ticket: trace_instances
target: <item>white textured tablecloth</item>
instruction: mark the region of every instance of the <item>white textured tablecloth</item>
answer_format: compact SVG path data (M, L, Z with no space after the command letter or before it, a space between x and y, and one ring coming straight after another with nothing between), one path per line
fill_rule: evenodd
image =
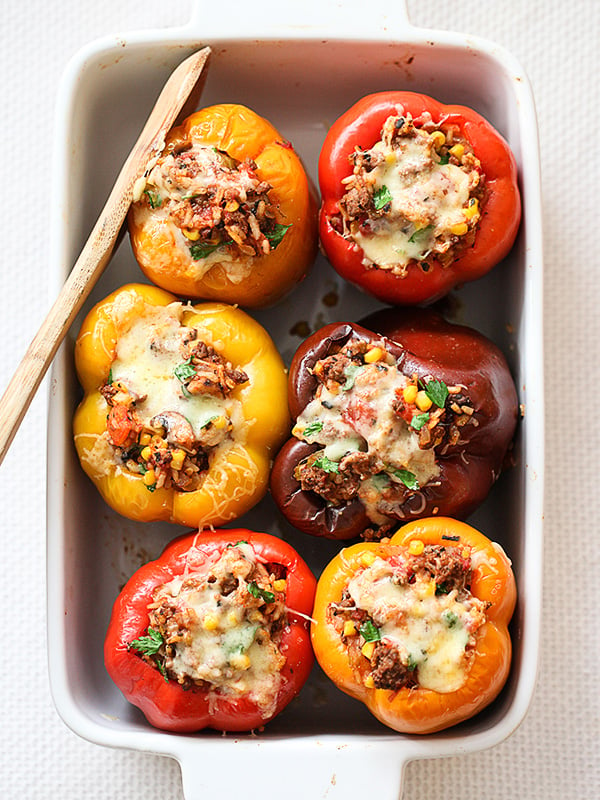
M543 631L538 687L527 719L507 741L491 750L462 757L413 763L407 768L404 795L412 800L498 800L518 798L553 800L591 800L600 797L598 618L600 599L598 455L600 440L593 404L600 395L600 283L597 239L600 180L600 122L598 89L600 4L597 0L504 0L436 2L432 0L408 0L413 24L467 32L496 41L514 53L531 79L539 116L545 214L545 314L547 446ZM0 471L0 594L3 617L0 650L0 784L6 797L102 800L173 799L183 796L178 765L169 759L99 747L80 740L59 719L51 699L46 662L45 587L45 479L46 393L42 386ZM3 355L0 361L0 386L3 390L49 307L47 284L47 247L54 104L60 76L68 60L79 47L104 34L185 23L190 12L190 2L103 0L97 3L2 0L1 8L1 106L2 191L0 219L0 326ZM285 796L285 787L266 786L262 796Z

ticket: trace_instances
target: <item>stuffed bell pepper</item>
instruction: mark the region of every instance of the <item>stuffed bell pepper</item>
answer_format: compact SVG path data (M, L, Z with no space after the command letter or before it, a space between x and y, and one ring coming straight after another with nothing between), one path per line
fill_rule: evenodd
M76 369L85 394L74 417L74 440L81 464L108 504L125 516L139 521L166 520L193 527L222 524L241 515L261 499L267 488L271 457L289 429L285 367L268 333L254 320L238 308L218 303L191 305L178 302L174 296L154 286L131 284L112 293L88 312L75 345Z
M309 534L335 539L347 539L360 535L367 539L382 539L396 523L436 514L465 518L483 501L501 471L515 431L518 414L517 393L505 357L491 341L471 328L452 324L430 309L385 309L366 318L362 324L332 323L313 334L297 349L289 372L289 405L295 421L291 437L277 454L271 477L271 490L276 503L292 525Z
M262 307L275 302L303 278L315 257L317 238L317 209L312 190L299 158L291 146L270 123L246 107L233 104L221 104L197 111L169 133L164 150L138 187L129 216L130 236L135 256L147 277L162 288L187 297L212 299L249 307Z
M333 267L348 280L386 303L402 305L427 304L447 294L453 287L484 275L507 255L513 244L520 224L521 207L515 160L504 138L472 108L442 104L423 94L390 91L370 95L357 102L332 125L324 142L319 161L319 180L322 197L320 229L321 243Z
M209 728L225 731L245 731L260 727L277 715L299 692L311 671L313 657L307 620L312 611L316 581L306 564L288 544L273 536L240 528L184 535L170 544L158 559L140 568L130 579L115 602L105 641L105 663L109 674L129 702L140 708L153 726L169 731L188 732Z
M511 660L511 643L508 626L516 601L515 582L510 563L502 548L468 525L448 518L429 518L404 525L387 543L362 543L343 549L327 566L319 579L311 628L314 653L323 670L341 690L364 703L378 720L396 731L417 735L438 731L466 720L493 702L508 677Z

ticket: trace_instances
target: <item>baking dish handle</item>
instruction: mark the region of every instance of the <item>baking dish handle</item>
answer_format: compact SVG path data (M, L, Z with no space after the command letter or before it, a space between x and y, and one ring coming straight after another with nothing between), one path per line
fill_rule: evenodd
M269 740L268 747L261 747L257 740L233 740L230 748L224 748L227 754L222 762L224 749L220 749L218 757L209 761L208 766L198 750L198 742L181 742L184 746L177 755L182 774L184 800L206 800L214 789L215 770L222 775L223 792L229 797L248 797L250 775L264 775L265 795L272 794L274 787L279 787L280 793L287 800L347 800L351 797L377 796L377 800L399 800L402 792L402 781L405 764L397 742L369 744L349 748L324 738L305 742L305 747L295 747L290 751L285 740Z
M244 31L244 36L266 38L281 35L298 38L317 34L323 36L335 34L336 37L361 38L396 35L411 28L408 15L407 0L398 0L394 3L370 4L366 11L364 0L305 0L301 3L283 3L279 0L254 0L254 2L241 4L236 10L235 31ZM193 0L189 27L192 32L202 35L206 31L208 18L210 22L211 39L231 38L232 24L230 15L217 13L209 5L208 0Z

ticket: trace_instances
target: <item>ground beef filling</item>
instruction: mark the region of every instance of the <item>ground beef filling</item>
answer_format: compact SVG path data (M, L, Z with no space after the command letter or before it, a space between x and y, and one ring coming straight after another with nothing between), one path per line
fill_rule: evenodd
M339 634L353 669L367 687L397 691L402 688L423 686L440 691L451 691L459 687L472 660L477 632L484 623L486 605L470 594L471 564L469 552L460 546L425 545L413 543L418 554L394 554L387 563L383 558L365 558L365 565L345 589L339 602L329 604L326 618Z
M233 424L226 414L216 413L199 428L194 427L187 416L179 411L167 408L149 418L144 412L146 396L137 394L127 386L127 381L121 379L107 383L99 389L108 406L107 423L107 437L114 450L115 459L128 473L141 474L148 491L163 488L186 492L198 490L209 467L209 457L213 449L232 434ZM164 340L157 338L150 341L149 347L159 358L163 350L168 356L175 347L178 351L177 362L172 378L183 400L202 397L215 400L216 406L236 388L248 381L248 375L224 359L209 345L198 339L195 329L180 328L177 337Z
M398 370L393 356L386 351L383 343L351 339L348 343L314 365L313 374L318 383L315 396L299 417L293 430L294 436L311 444L322 445L297 465L294 474L303 491L314 492L330 505L339 506L357 499L363 503L374 526L368 538L381 538L395 521L404 517L399 507L410 501L418 507L423 487L437 480L439 472L436 459L464 443L462 433L466 425L477 426L478 420L463 386L447 386L439 380L405 376Z
M281 636L286 624L285 594L286 582L285 569L280 565L258 563L250 545L241 542L225 549L221 555L200 570L190 569L189 573L157 588L149 605L148 627L145 635L129 643L129 647L154 668L158 669L168 681L175 681L185 688L237 696L248 695L261 709L266 717L273 712L281 681L280 672L286 660L280 650Z
M435 262L446 268L467 248L472 246L485 201L485 180L480 163L467 140L462 137L455 126L444 124L436 125L429 119L415 121L407 114L388 117L383 127L380 140L369 151L358 148L350 155L352 174L345 179L345 193L339 202L340 215L331 219L332 226L363 250L365 266L390 270L401 277L406 276L409 265L417 264L427 272Z
M161 208L180 230L185 238L192 259L199 260L206 258L217 251L232 256L252 257L267 254L278 245L287 228L276 221L277 208L271 197L272 185L258 177L256 163L249 159L239 162L214 147L195 145L182 150L174 150L163 156L149 174L141 202L152 208Z

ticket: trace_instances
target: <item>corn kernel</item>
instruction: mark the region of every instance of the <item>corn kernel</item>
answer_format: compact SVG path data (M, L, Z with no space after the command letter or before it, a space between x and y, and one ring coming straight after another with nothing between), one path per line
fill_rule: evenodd
M171 465L172 469L179 471L182 468L186 455L185 451L181 449L177 449L172 452L172 456Z
M467 219L471 219L479 214L479 204L477 198L472 198L468 206L464 210L464 214Z
M450 153L457 158L461 158L464 153L465 147L464 149L464 145L460 144L457 144L450 148Z
M436 584L434 580L429 581L420 583L418 586L416 593L422 599L426 598L431 597L435 594Z
M424 390L419 390L416 396L415 401L416 405L419 410L424 412L429 410L433 404L432 401Z
M200 234L198 230L194 230L183 228L182 231L183 235L190 241L195 241L199 239Z
M285 579L278 579L273 582L273 589L277 592L285 592L287 585L287 583Z
M148 433L142 433L140 436L139 441L140 445L145 446L149 445L151 441L151 435Z
M414 539L409 542L408 549L409 554L417 556L423 553L425 545L423 541L418 539Z
M303 435L304 428L302 426L296 425L295 425L291 432L294 437L299 438Z
M343 631L343 636L351 636L355 635L357 631L355 623L351 620L347 620L344 624Z
M470 549L465 547L464 549L463 547L461 554L464 559L468 559L471 555Z
M238 615L236 611L232 610L228 613L227 618L227 622L232 626L239 624L240 620L238 619Z
M145 461L149 460L152 454L152 449L148 446L146 446L141 450L140 454L141 458Z
M230 656L229 661L230 665L235 669L242 670L246 670L250 668L251 664L250 659L247 654L241 653L235 653Z
M156 478L155 473L153 469L149 469L144 473L143 477L143 481L146 486L151 486L156 482Z
M397 156L395 153L391 152L385 155L385 163L392 165L396 163L397 161Z
M219 626L219 622L217 617L213 614L207 614L202 621L202 627L208 631L212 631L216 630Z
M450 227L450 232L454 235L461 236L468 232L468 227L467 223L463 222L455 224Z
M365 353L364 358L364 362L369 364L374 363L381 360L385 353L383 349L379 347L373 347Z
M225 209L226 211L230 212L234 212L239 209L239 203L235 200L231 200L226 204Z
M410 404L414 403L418 393L418 388L416 384L410 383L404 388L403 393L403 398L406 403Z
M212 423L216 429L223 429L227 424L227 420L225 416L221 415L212 420Z
M433 140L434 148L439 149L446 142L446 138L443 132L438 130L439 131L434 131L431 135L431 139Z
M375 683L372 675L368 675L365 679L364 682L364 686L367 688L375 688Z
M374 553L370 552L364 552L360 557L361 564L367 567L372 565L376 557Z
M362 655L369 660L370 660L373 654L375 647L375 641L369 641L364 644L361 649Z

